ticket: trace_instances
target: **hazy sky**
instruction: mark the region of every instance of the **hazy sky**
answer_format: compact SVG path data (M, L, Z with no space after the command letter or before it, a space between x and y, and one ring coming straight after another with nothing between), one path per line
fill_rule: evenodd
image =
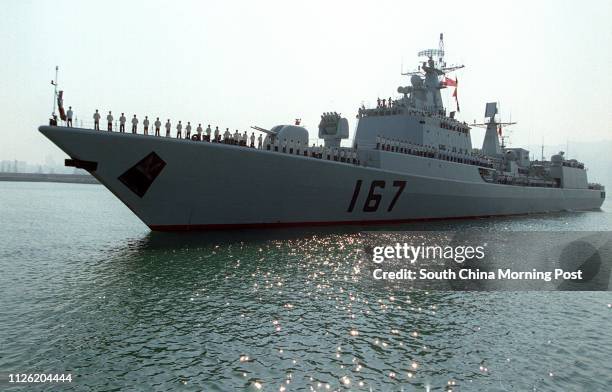
M267 128L299 118L315 137L320 113L335 110L350 118L352 136L359 104L374 105L377 97L397 96L397 86L410 83L399 71L417 67L417 51L437 46L439 33L444 32L448 63L464 63L466 68L458 72L461 109L460 120L481 122L486 101L499 101L502 118L519 122L512 133L512 145L559 144L612 139L612 1L441 1L433 2L389 1L170 1L41 1L3 0L0 30L0 119L0 159L18 159L42 163L49 154L59 161L64 155L37 131L37 126L46 122L52 109L54 65L60 65L60 86L65 92L65 106L72 105L78 118L90 121L94 109L165 118L246 130L251 124ZM476 128L472 133L475 147L481 143L482 131ZM445 91L446 101L451 106L450 91Z

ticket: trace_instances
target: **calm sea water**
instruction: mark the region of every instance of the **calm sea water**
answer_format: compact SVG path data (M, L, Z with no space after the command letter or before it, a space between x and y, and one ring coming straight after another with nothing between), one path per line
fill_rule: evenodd
M102 186L90 185L0 182L0 373L72 373L74 382L58 387L62 390L267 390L393 390L526 391L530 390L607 391L612 389L612 294L608 292L401 292L374 285L354 267L363 237L358 228L181 234L152 233ZM511 230L611 230L612 204L606 203L603 212L582 212L500 219L461 221L394 226L385 229L423 230L480 229L496 233ZM57 384L27 388L58 390ZM3 383L0 390L15 388Z

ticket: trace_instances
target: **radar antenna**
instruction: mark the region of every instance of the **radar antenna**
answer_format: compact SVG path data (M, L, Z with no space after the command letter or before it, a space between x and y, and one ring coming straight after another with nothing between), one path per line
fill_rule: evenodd
M448 65L444 59L445 53L445 49L443 33L440 33L438 49L427 49L419 51L418 54L419 57L426 57L430 60L434 62L433 68L435 72L442 75L465 67L464 65ZM426 62L423 66L419 67L419 69L414 71L406 72L402 72L401 74L406 76L419 75L424 75L425 71L424 67L428 67Z

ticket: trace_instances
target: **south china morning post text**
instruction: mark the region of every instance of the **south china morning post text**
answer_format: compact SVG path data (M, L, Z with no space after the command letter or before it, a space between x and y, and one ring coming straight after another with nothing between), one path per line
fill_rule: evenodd
M405 268L393 271L386 271L380 267L373 270L373 278L377 280L418 280L429 280L496 279L519 279L542 280L549 282L555 279L582 279L582 271L567 271L557 268L553 271L538 271L534 268L530 271L514 271L509 268L502 269L498 268L495 272L469 268L461 268L457 270L447 269L439 271L422 268L416 270ZM458 246L454 247L434 245L413 245L397 243L393 246L378 246L373 248L373 255L372 262L380 264L387 260L404 260L413 265L419 261L446 259L450 259L459 264L463 263L467 260L482 260L485 256L485 245L479 246Z
M424 289L489 290L505 289L514 290L609 290L610 264L612 250L612 240L609 232L602 235L579 235L535 235L531 233L515 233L499 236L482 233L478 234L426 232L399 232L370 235L366 251L371 279L376 282L397 285L409 283L411 287ZM602 249L607 257L602 261Z

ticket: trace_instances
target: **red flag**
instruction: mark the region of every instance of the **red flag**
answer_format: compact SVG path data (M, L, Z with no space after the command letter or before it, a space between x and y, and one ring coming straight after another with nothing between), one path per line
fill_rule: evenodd
M67 118L66 115L63 105L63 90L60 90L57 97L58 108L61 120L66 121Z
M457 92L458 88L458 78L456 77L457 78L453 81L455 88L455 89L452 95L455 98L457 107L457 112L460 112L460 108L459 105ZM451 80L450 78L449 80Z
M445 76L445 78L443 82L443 85L446 86L456 87L457 85L457 81L455 80L453 80Z

